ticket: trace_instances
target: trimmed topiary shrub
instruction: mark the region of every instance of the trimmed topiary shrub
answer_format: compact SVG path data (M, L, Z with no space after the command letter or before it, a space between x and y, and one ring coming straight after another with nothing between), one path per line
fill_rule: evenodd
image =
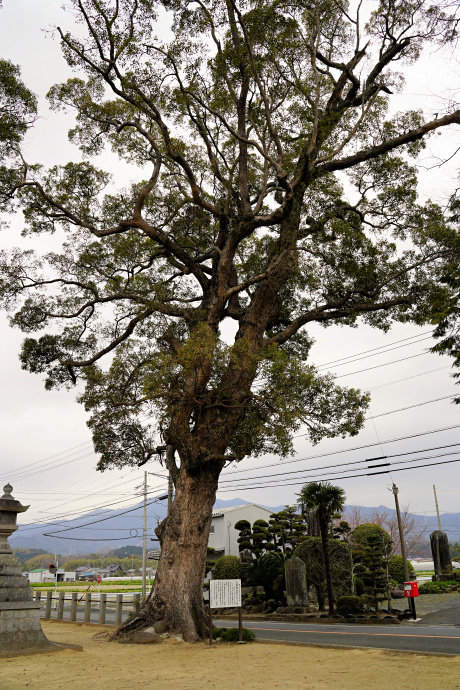
M217 628L213 629L213 639L221 638L223 641L230 642L235 642L239 641L239 631L238 627L233 627L231 628ZM245 642L252 642L256 637L255 633L251 630L242 627L242 640Z
M224 556L217 560L213 573L213 579L236 579L240 578L240 560L236 556L228 555L229 556Z
M369 538L373 539L378 538L391 545L391 538L387 531L375 523L365 523L358 526L353 530L352 535L353 542L357 551L359 551L359 547L364 548L368 546Z
M363 580L360 578L355 577L354 579L354 583L355 591L357 596L360 596L364 594L365 586Z
M344 616L348 614L358 614L363 612L364 608L362 600L359 596L353 596L342 596L337 599L336 605L337 613L340 615Z
M401 555L391 555L388 561L388 570L390 579L398 584L402 584L404 581L404 568L403 559ZM413 569L413 567L410 561L407 561L407 565L410 573Z

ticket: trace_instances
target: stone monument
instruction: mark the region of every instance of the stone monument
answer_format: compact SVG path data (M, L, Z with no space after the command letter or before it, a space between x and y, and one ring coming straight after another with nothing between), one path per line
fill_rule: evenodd
M453 570L450 555L449 544L447 535L439 529L430 534L431 549L433 558L435 575L432 578L433 581L449 580L453 580Z
M293 556L285 562L286 591L287 601L287 606L282 609L278 608L278 613L308 613L310 609L309 607L308 592L306 578L306 569L305 564L298 556Z
M29 506L24 506L12 497L12 486L8 484L3 488L4 492L0 499L0 657L26 653L59 651L65 646L48 641L42 630L40 622L40 607L38 603L34 602L27 577L22 576L21 562L12 555L12 550L8 543L8 537L19 528L16 523L18 513L25 512Z

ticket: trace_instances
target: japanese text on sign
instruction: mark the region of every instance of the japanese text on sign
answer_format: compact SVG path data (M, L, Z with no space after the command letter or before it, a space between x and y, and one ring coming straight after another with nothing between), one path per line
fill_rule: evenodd
M210 580L210 608L241 607L241 579L233 579L229 580Z

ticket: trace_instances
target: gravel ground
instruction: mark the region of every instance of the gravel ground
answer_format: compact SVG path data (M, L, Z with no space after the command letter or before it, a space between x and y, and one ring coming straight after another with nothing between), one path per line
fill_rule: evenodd
M416 612L418 617L422 619L423 623L437 625L451 625L460 626L460 593L454 591L453 593L435 594L424 594L415 599ZM406 608L403 604L403 600L395 600L394 605L400 609ZM405 625L412 625L406 622Z
M420 595L415 601L417 614L422 616L431 613L446 609L450 609L458 607L460 610L460 593L456 592L451 593L437 594L428 594ZM398 609L400 606L397 603Z

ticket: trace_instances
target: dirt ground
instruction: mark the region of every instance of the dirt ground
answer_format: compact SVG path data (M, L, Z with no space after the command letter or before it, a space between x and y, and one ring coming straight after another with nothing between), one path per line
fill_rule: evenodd
M289 690L303 689L353 690L364 687L368 690L414 690L441 687L445 690L460 688L460 657L442 657L373 650L330 649L308 646L254 643L245 645L229 644L217 644L210 648L204 644L191 645L170 640L160 645L139 645L110 643L103 639L94 639L95 633L108 631L99 627L51 622L43 622L43 629L50 640L83 645L83 652L71 651L0 659L0 690L53 687L68 690L92 690L96 687L129 688L133 690L149 687L156 689L197 690L210 687L225 690L285 688Z

